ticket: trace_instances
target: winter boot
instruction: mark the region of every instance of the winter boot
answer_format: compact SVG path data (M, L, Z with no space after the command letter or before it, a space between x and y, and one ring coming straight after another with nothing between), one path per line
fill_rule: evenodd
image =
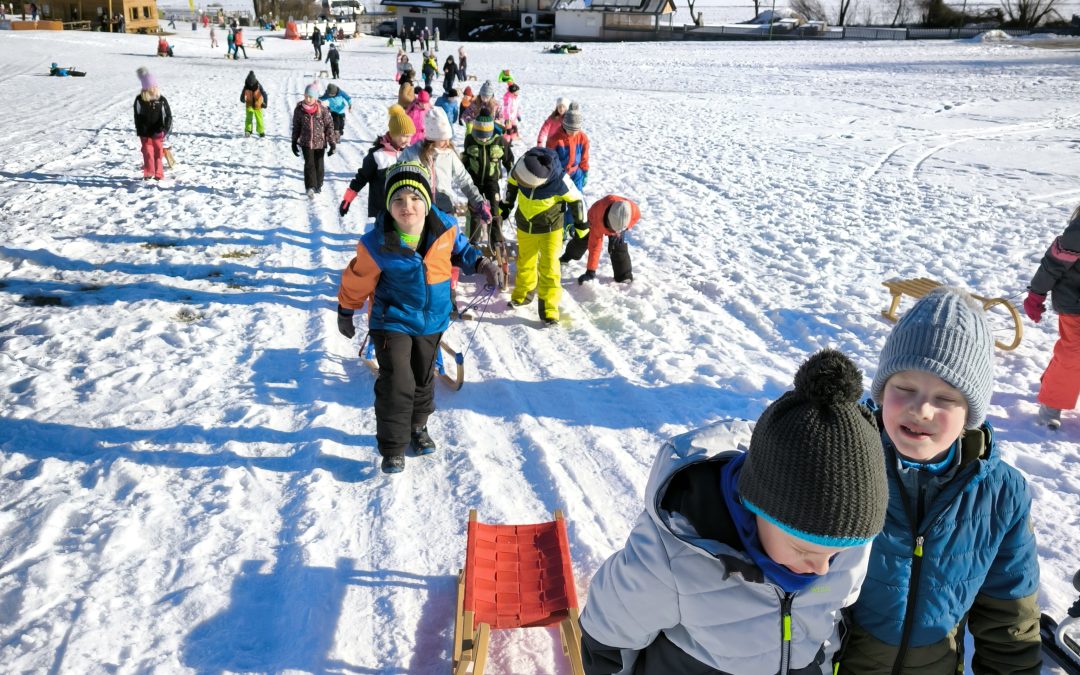
M405 459L403 455L389 455L382 458L381 469L384 473L391 474L404 472L405 464Z
M511 298L508 304L511 308L515 307L524 306L529 304L535 299L536 295L536 290L528 291L523 301L517 302Z
M1061 410L1040 404L1038 416L1040 425L1045 426L1051 430L1055 430L1059 428L1061 424Z
M417 455L427 455L435 452L436 448L436 444L430 436L425 425L413 427L411 438L411 445Z

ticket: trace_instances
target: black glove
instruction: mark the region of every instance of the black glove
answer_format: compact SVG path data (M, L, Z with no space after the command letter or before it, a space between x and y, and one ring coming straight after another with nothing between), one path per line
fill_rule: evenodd
M499 209L500 215L503 220L505 220L509 218L513 205L508 202L501 202Z
M579 276L577 280L579 285L583 284L587 281L591 281L595 280L596 274L594 270L588 270L583 274Z
M301 154L300 150L296 142L294 141L291 146L292 151L295 156L300 156Z
M481 273L485 275L487 284L497 289L502 288L505 282L505 276L501 266L492 260L485 258L481 258L478 262L476 268L477 273Z
M355 327L353 324L353 319L354 311L338 305L337 312L338 313L337 320L339 332L348 339L352 339L356 333Z
M330 145L327 154L328 157L333 155L335 151L336 147L335 145Z
M342 218L347 214L350 207L350 203L343 198L339 206L339 214Z

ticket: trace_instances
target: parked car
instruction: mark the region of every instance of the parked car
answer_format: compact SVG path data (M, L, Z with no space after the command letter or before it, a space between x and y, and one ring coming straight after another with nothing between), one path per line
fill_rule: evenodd
M398 31L397 22L394 20L387 20L379 23L375 29L375 34L381 37L397 37Z

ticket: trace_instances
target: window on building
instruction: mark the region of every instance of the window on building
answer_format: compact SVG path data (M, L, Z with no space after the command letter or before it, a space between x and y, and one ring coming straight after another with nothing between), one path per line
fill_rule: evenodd
M653 22L654 17L650 14L643 14L624 12L616 13L604 13L604 26L607 28L620 29L651 29L654 27Z
M131 19L134 20L138 20L139 16L138 7L132 7L131 10Z
M151 15L150 12L150 8L149 6L145 6L141 9L143 9L143 17L147 19L149 19Z

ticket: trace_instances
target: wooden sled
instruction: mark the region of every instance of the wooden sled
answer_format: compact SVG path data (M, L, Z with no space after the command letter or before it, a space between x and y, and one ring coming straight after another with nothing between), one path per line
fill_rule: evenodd
M560 510L555 511L553 521L532 525L490 525L477 522L477 513L474 508L469 515L465 567L459 572L452 658L452 675L483 675L486 665L490 630L558 626L563 652L569 658L571 674L583 675L578 605L565 522Z
M452 348L444 341L440 341L440 349L436 356L436 361L433 369L438 379L455 391L460 390L464 383L465 372L463 355ZM373 345L368 334L360 346L359 356L377 378L379 369L375 354ZM446 364L447 360L454 364L453 375L447 372ZM442 356L445 351L446 357Z
M891 292L891 304L887 310L882 311L882 316L891 322L899 321L896 312L904 294L916 299L921 298L931 291L943 285L939 282L926 278L919 278L910 280L890 280L882 283ZM1019 346L1023 335L1021 318L1019 312L1006 298L989 298L973 294L974 298L983 304L983 308L987 313L993 307L1001 305L1011 316L1013 333L1011 343L995 339L995 346L1005 351L1015 350Z

